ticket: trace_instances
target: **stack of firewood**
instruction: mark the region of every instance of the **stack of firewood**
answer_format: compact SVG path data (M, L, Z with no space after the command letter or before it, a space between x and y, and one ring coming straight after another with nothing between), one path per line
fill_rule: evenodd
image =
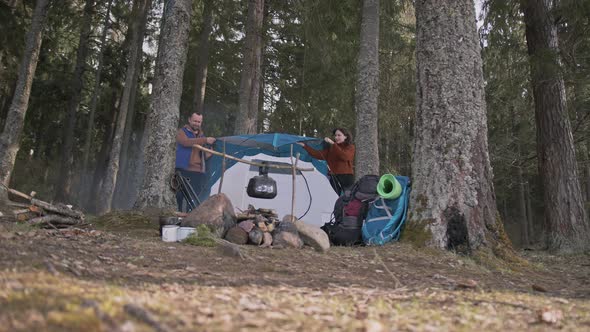
M258 208L257 210L253 205L248 205L248 209L237 215L237 222L239 223L245 220L250 220L255 221L253 220L263 221L267 223L267 224L279 222L278 213L273 209Z
M7 192L19 198L19 202L8 201L6 205L13 208L11 212L17 222L25 222L32 225L37 225L42 227L61 228L84 225L85 219L84 214L80 211L72 209L72 206L59 203L52 204L35 198L35 191L28 195L13 189L7 188Z
M251 205L249 205L248 209L237 215L237 225L229 229L225 237L228 241L240 245L249 243L263 247L269 247L272 243L272 236L271 234L279 222L278 215L276 211L272 209L256 208Z

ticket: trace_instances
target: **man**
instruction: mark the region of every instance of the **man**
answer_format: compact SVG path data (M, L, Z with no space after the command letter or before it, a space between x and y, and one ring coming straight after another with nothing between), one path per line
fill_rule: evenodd
M205 137L201 128L203 120L203 115L196 113L192 113L188 119L188 124L178 130L176 138L177 145L176 158L176 170L179 170L184 177L188 179L196 194L199 195L207 181L205 174L206 171L205 162L211 155L197 148L192 145L199 145L212 144L217 140L213 137ZM183 211L182 206L184 197L181 191L177 189L177 202L179 211Z

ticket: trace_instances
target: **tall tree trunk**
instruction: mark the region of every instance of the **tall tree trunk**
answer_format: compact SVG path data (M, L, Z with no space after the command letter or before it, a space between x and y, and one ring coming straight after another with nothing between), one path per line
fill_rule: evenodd
M531 71L537 130L537 149L539 164L539 171L543 182L544 196L546 245L551 251L566 252L580 252L590 248L590 228L583 203L577 170L571 125L567 112L564 82L561 73L559 56L557 30L551 10L552 0L521 0L526 27L526 35Z
M24 55L20 66L15 92L8 112L3 131L0 137L0 184L8 187L15 162L17 153L20 147L20 138L23 130L25 117L28 106L32 84L35 73L42 41L43 31L46 19L49 0L37 0L32 19L31 27L27 34L26 39ZM5 197L6 191L0 188L0 199Z
M355 172L357 179L367 174L379 174L378 127L379 69L379 0L363 0L363 5L359 55L358 60L358 73L356 85L356 143L357 147L355 162Z
M143 15L146 15L151 1L143 0L136 0L138 5L134 16L139 18L133 20L130 37L131 38L125 84L119 112L111 148L110 153L109 160L102 187L101 193L97 198L97 211L100 213L110 212L115 191L123 140L129 107L131 94L137 78L136 72L138 71L138 55L142 50L141 45L138 41L139 39L143 40L142 30L140 26L143 19Z
M138 67L135 71L135 76L131 90L124 134L123 135L121 151L121 158L120 162L121 168L118 174L115 196L115 202L121 201L123 204L114 207L129 209L136 200L129 201L129 195L132 190L137 190L137 187L131 187L129 177L132 176L132 166L136 163L129 157L134 155L130 150L130 144L132 144L132 133L134 130L133 125L136 112L136 99L138 91L138 84L141 71L141 65L144 52L138 51L136 60ZM148 0L146 6L142 7L143 12L140 12L137 18L140 20L139 25L138 38L136 38L136 46L140 50L142 50L143 42L145 35L149 13L152 1Z
M118 116L118 112L120 103L120 99L115 92L112 96L112 114L103 134L102 145L96 159L92 180L92 184L89 189L90 191L88 197L86 197L87 201L86 208L91 211L96 212L97 210L97 198L101 191L103 181L108 163L109 151L111 150L112 140L114 133L115 123Z
M262 30L264 11L264 0L248 0L248 9L245 40L243 52L243 59L239 95L239 108L235 123L234 130L235 134L256 134L257 124L260 82L261 72L260 74L262 51Z
M199 40L197 54L197 65L195 79L195 92L193 98L193 112L200 114L202 114L206 88L207 75L209 56L210 34L211 36L212 28L213 6L212 4L213 0L204 0L203 19Z
M517 172L518 192L518 200L519 214L518 221L520 226L521 234L521 247L530 244L529 233L528 220L526 210L525 186L523 172L522 167L520 164L517 168Z
M576 73L575 77L580 77L574 83L573 89L574 93L574 101L575 121L581 128L581 132L588 132L590 129L584 118L587 111L585 108L585 100L590 96L585 91L586 86L584 83L583 74L580 68L582 66L576 66ZM589 145L589 141L588 137L578 142L578 159L582 162L581 167L582 171L581 186L581 190L583 194L584 205L588 207L590 202L590 155L588 147Z
M106 39L110 25L110 13L113 1L114 0L109 0L104 20L102 34L101 36L100 49L98 56L98 60L97 69L95 73L95 84L92 95L87 126L86 130L86 134L83 151L82 172L87 172L88 168L89 159L92 142L95 115L98 102L98 97L100 94L100 84L104 60L104 53L106 49Z
M144 151L145 159L144 165L145 171L142 188L135 206L139 208L152 207L162 208L175 206L175 200L169 185L169 181L174 169L175 141L177 126L179 118L179 107L182 90L183 74L186 60L192 5L192 1L188 0L167 1L165 7L156 67L150 112L146 125L146 146Z
M525 193L525 197L527 213L527 226L529 237L529 244L532 244L536 242L537 237L535 233L535 228L533 223L534 217L534 212L532 208L530 183L528 182L527 181L525 188L526 189Z
M71 83L70 84L69 99L66 118L67 122L63 132L63 147L61 159L61 165L56 188L55 199L59 201L66 201L70 199L71 181L71 173L73 165L73 147L76 125L77 113L81 100L84 81L84 73L86 69L86 63L89 47L89 42L90 38L95 1L93 0L86 0L84 8L75 67Z
M416 46L417 62L417 106L413 161L412 165L413 185L410 205L412 209L408 226L423 230L429 236L426 245L468 253L477 248L491 247L499 257L511 246L507 239L497 210L488 151L486 109L484 98L484 85L479 40L476 29L474 4L472 0L422 0L416 2L417 42Z
M521 247L528 245L530 243L529 239L527 211L526 212L525 184L523 168L524 163L524 159L522 155L521 140L520 128L521 126L520 119L516 113L515 109L512 105L510 108L511 124L511 137L515 145L516 151L516 175L515 175L517 186L517 193L518 213L517 220L520 227L520 237Z

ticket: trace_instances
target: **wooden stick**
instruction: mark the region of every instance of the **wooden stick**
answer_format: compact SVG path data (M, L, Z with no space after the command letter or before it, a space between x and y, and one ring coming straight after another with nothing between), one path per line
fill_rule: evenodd
M74 218L79 219L84 219L84 215L81 211L73 210L65 206L53 205L49 203L37 199L31 198L31 204L41 207L45 210L60 214L65 216Z
M57 215L44 215L46 216L37 217L29 220L28 223L35 225L45 224L62 225L78 225L84 222L80 219L65 217Z
M209 153L227 158L233 160L251 165L256 166L262 167L263 166L267 166L271 168L284 169L290 169L293 167L290 165L280 165L269 163L270 164L265 164L254 162L229 155L209 149L199 145L192 145L194 147ZM314 171L314 168L296 168L296 170L301 171Z
M9 192L15 195L25 199L30 200L32 199L32 197L28 195L18 191L4 186L7 190Z
M53 205L49 203L33 198L33 197L18 191L14 189L9 188L3 185L7 190L9 192L19 197L26 199L30 201L32 205L35 205L42 208L42 209L56 213L70 217L79 219L83 219L84 215L82 212L68 208L68 207L57 205ZM14 203L10 205L18 206L19 203Z
M20 203L9 201L5 203L9 206L25 208L29 208L30 204L22 203Z
M291 157L290 155L292 166L292 198L291 217L291 221L294 222L296 218L294 214L295 199L296 189L296 174L297 164L299 160L300 154L298 153L296 154L296 158L294 164L293 161L293 145L291 145Z
M224 174L226 169L226 143L227 142L223 141L223 152L222 167L222 171L220 179L220 183L218 189L218 194L222 193L221 192L222 187L224 178Z

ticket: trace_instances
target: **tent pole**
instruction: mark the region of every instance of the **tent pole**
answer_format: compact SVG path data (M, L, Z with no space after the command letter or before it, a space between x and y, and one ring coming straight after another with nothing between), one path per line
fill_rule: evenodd
M290 150L290 156L292 167L292 196L291 217L291 222L295 222L296 218L294 214L295 199L296 189L296 173L297 165L300 155L299 151L296 155L296 158L294 163L293 160L293 145L291 145Z
M222 188L224 176L226 168L226 143L227 142L223 141L223 154L222 165L222 169L219 187L218 188L218 194L220 194Z
M270 168L281 169L290 169L293 167L290 165L281 165L269 164L265 164L254 162L247 160L238 158L231 155L227 155L223 153L203 147L199 145L195 144L193 147L206 152L223 157L224 155L228 159L247 164L257 166L266 166ZM301 171L314 171L314 168L296 168L296 170Z

